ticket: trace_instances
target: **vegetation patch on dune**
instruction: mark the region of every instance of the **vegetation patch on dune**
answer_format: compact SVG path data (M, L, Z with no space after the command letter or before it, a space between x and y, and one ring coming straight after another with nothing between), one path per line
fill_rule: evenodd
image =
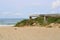
M54 18L56 17L52 18L54 17L48 17L47 22L47 24L44 23L44 18L42 17L38 17L34 19L25 19L19 22L14 26L19 27L20 27L28 25L29 26L34 26L39 24L40 25L48 25L52 23L60 23L60 18Z

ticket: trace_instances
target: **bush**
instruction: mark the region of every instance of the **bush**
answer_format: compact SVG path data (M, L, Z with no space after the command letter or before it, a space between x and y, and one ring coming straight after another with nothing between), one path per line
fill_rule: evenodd
M40 25L42 25L44 20L43 21L43 17L38 17L33 20L37 21Z
M49 16L47 20L49 24L52 23L56 22L57 20L57 18L50 17Z
M44 22L44 17L38 17L34 19L25 19L17 23L15 26L19 26L17 27L22 26L29 25L33 25L33 23L38 23L40 25L46 25ZM58 18L48 17L47 21L49 22L46 24L55 23L60 23L60 18Z
M26 25L26 24L28 20L26 19L25 19L21 21L16 24L15 26L19 26L17 27L22 26Z

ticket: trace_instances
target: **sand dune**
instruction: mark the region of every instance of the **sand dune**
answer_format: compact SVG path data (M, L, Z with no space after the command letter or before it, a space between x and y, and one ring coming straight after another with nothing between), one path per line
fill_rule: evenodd
M60 40L60 28L50 28L38 27L19 27L21 28L15 27L0 27L0 40Z

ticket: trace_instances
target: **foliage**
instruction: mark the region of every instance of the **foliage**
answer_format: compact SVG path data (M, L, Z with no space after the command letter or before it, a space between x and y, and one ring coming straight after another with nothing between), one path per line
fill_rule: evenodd
M29 20L25 19L19 22L17 22L15 26L19 26L17 27L22 26L26 25L26 22Z
M33 25L33 23L38 23L40 25L45 25L44 22L44 21L43 17L38 17L34 19L29 20L31 19L25 19L17 23L15 26L22 26L29 25ZM60 18L48 17L47 22L48 20L47 24L54 23L60 23Z

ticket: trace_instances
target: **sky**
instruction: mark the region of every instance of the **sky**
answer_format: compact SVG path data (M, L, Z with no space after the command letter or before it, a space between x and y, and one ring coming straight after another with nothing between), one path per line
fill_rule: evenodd
M28 18L30 16L28 15L35 14L41 14L44 13L42 14L49 13L60 13L60 0L0 0L0 18Z

